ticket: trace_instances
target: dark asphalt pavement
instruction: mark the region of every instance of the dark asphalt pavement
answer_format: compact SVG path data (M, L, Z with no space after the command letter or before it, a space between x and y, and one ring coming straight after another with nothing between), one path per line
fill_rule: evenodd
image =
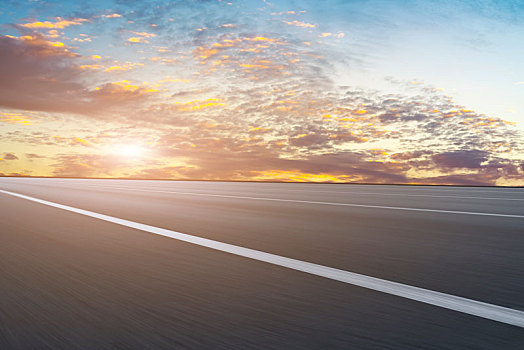
M524 349L524 328L513 326L322 278L132 229L0 193L0 349L422 349ZM198 182L0 178L0 189L100 213L262 251L524 311L524 188L487 188ZM333 203L359 204L365 207L341 206ZM426 211L395 209L390 207L436 210ZM481 215L475 214L508 214L516 217Z

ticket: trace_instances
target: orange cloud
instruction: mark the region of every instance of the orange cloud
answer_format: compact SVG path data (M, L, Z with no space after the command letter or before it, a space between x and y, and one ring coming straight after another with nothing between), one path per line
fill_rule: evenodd
M79 146L90 147L94 145L90 142L84 139L76 137L71 137L53 136L50 141L54 143L55 144L66 144L72 146Z
M241 37L231 38L231 36L226 36L226 38L218 42L195 48L193 52L194 57L202 64L211 63L215 66L222 66L227 63L235 63L239 66L246 68L250 68L248 65L252 63L240 63L235 59L233 55L221 55L221 57L211 62L206 62L206 60L215 56L221 53L226 53L227 49L236 50L240 52L253 52L258 53L265 49L269 48L275 44L280 45L285 44L280 39L260 36L254 37Z
M52 29L47 32L46 37L51 38L56 38L61 37L59 36L63 34L63 32L60 32L56 30Z
M271 128L259 127L252 127L249 129L249 133L259 134L264 133L270 132L272 130Z
M21 114L17 113L1 112L0 115L0 122L11 124L13 124L30 125L31 123L27 118L27 117Z
M83 139L75 137L71 141L71 145L78 145L89 146L90 144L89 142Z
M144 32L139 32L131 31L132 34L140 36L146 38L151 38L156 37L156 34Z
M198 47L195 51L196 56L199 58L204 60L218 53L218 50L216 49L210 49L203 47Z
M134 43L148 43L150 42L143 37L131 37L127 39L127 42Z
M104 84L102 87L96 87L95 90L101 92L101 93L116 94L123 92L136 92L145 93L158 92L159 90L151 87L145 84L141 85L136 85L127 80L122 80L122 81L111 83Z
M87 70L98 70L102 68L103 68L103 66L98 64L90 64L86 65L82 65L81 64L80 69Z
M338 176L330 174L325 173L317 174L308 173L297 171L271 170L264 172L260 172L254 176L254 179L259 180L275 180L275 179L287 181L300 182L338 182L347 181L348 177L347 175Z
M56 29L63 29L69 26L74 25L80 25L89 20L81 18L77 18L70 20L66 20L60 17L56 17L56 22L46 21L43 22L39 21L23 24L21 26L26 28L37 29L43 28Z
M243 39L247 41L251 41L260 42L258 41L267 42L275 42L279 40L274 38L263 37L259 36L260 37L251 37L253 38L247 37Z
M91 38L87 37L85 38L73 38L73 41L78 42L91 42L92 40Z
M76 57L79 55L68 50L70 49L63 43L56 41L50 41L46 39L42 35L38 34L32 35L26 35L18 37L7 35L3 37L9 38L23 43L31 47L37 55L42 56L63 56Z
M105 69L104 68L104 72L118 72L127 71L140 67L144 66L144 64L142 63L137 63L127 62L121 65L117 65L111 66Z
M155 62L159 62L162 64L169 64L176 63L177 61L176 59L170 58L166 58L155 56L157 57L151 57L150 60Z
M221 101L223 100L216 98L208 98L210 99L202 100L196 100L183 103L177 102L176 105L180 107L175 107L176 110L186 111L197 110L215 106L222 106L226 105Z
M314 28L317 26L314 24L312 24L300 21L295 20L293 21L282 21L285 23L289 25L291 25L306 28Z
M187 83L191 81L188 79L171 78L169 76L157 82L160 84L165 83Z
M268 69L272 68L277 69L281 69L285 68L281 66L276 66L273 61L267 60L255 60L250 63L242 63L238 65L241 67L252 69Z
M319 33L318 37L322 37L321 38L333 36L339 38L343 38L345 35L346 34L342 32L336 33L325 32L320 34Z

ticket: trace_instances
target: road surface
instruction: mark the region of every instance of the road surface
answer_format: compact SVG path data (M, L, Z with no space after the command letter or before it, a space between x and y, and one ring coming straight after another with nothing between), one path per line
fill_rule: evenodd
M415 187L407 186L107 180L0 178L0 349L462 349L524 349L524 188Z

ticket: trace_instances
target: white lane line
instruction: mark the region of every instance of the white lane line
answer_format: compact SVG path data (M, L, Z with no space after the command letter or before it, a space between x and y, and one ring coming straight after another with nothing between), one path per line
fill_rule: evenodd
M332 191L324 191L321 190L317 191L306 191L306 193L321 193L344 194L348 194L371 195L396 196L409 197L420 197L443 198L471 199L486 200L494 200L517 201L524 201L524 198L511 198L489 197L465 196L436 195L426 194L413 194L391 193L365 192L361 191L342 191L338 192ZM279 190L277 191L290 192L304 192L299 190Z
M165 193L198 196L228 198L254 200L268 201L287 202L308 204L327 205L338 206L357 207L378 209L397 210L409 211L430 212L450 214L457 214L483 216L506 217L523 219L524 215L491 213L479 212L457 211L433 209L416 208L370 205L346 203L328 202L287 199L260 197L239 196L233 195L223 195L203 193L172 191L152 190L145 190L127 187L106 186L96 185L86 185L98 188L109 188L117 190L124 190L129 191Z
M386 193L357 191L338 191L318 190L296 189L274 189L280 192L287 192L316 193L348 194L367 195L399 196L404 197L419 197L442 198L472 199L479 200L491 200L514 201L524 201L524 198L512 198L490 197L468 196L441 195L423 194ZM55 179L34 179L35 180L44 180L45 183L48 180L54 184L59 184L78 185L78 182L83 182L84 185L95 186L107 186L109 185L99 185L95 183L87 183L95 180L72 179L64 181L55 181ZM437 192L435 191L448 192L456 192L457 190L451 189L443 189L439 190L422 188L403 188L402 190L430 191ZM473 189L471 191L468 189L458 189L457 191L479 192L484 192L496 194L496 190L488 191L480 191ZM520 192L512 192L502 189L501 193L507 193L524 194L524 191ZM27 181L22 183L32 184L32 181ZM370 187L373 185L357 185L362 186ZM116 180L108 180L112 182ZM377 184L372 187L377 187ZM118 183L117 186L121 186Z
M84 186L88 186L96 188L105 188L110 189L131 191L163 193L177 194L199 196L230 198L252 200L274 201L285 202L291 202L309 204L357 207L393 210L415 211L424 212L431 212L449 214L475 215L480 216L509 217L510 218L524 218L524 215L491 213L481 212L457 211L435 209L402 207L384 206L347 203L328 202L287 199L260 197L239 196L233 195L222 195L206 193L171 191L148 189L140 189L133 187L119 187L110 185L82 184Z
M419 197L442 198L471 199L486 200L494 200L517 201L524 201L524 199L516 198L506 198L486 197L464 196L435 195L413 194L387 193L365 192L344 191L340 192L326 191L307 191L306 193L321 193L344 194L373 195L393 196L412 197ZM125 188L111 185L104 185L88 184L88 186L112 188ZM299 190L280 190L279 188L278 192L303 192ZM150 190L143 187L139 189L135 187L124 187L128 189L146 190ZM158 191L152 188L151 190Z
M524 311L517 310L443 293L403 284L312 263L225 243L131 221L44 200L0 189L1 193L64 210L116 224L167 237L243 257L272 264L361 287L385 293L456 311L492 320L524 328Z

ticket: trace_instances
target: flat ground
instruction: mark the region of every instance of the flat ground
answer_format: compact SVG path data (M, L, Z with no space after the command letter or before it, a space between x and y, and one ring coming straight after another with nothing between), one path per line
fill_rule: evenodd
M524 328L509 325L206 248L92 218L0 193L0 348L5 349L136 349L493 349L524 349ZM0 189L137 222L348 271L524 311L524 188L491 188L289 184L4 178L0 180Z

